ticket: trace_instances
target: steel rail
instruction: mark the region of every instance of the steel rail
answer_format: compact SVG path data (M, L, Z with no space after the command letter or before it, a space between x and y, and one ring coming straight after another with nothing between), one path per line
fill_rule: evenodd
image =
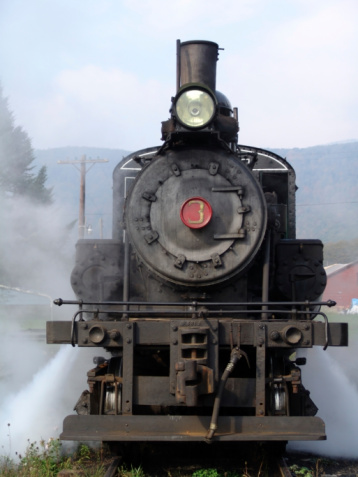
M280 474L280 477L292 477L293 475L290 470L284 458L284 457L281 456L277 461L277 467Z
M117 457L119 456L112 458L112 461L105 474L104 477L115 477L117 474L118 476L118 467L120 464L122 460L122 457Z

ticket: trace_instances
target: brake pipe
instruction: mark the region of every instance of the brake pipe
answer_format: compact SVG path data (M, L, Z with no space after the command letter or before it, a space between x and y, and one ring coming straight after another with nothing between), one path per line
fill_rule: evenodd
M206 435L205 440L207 443L211 443L211 441L217 428L217 424L221 401L222 396L227 380L234 369L237 363L241 358L243 356L243 352L237 347L232 350L230 360L225 369L222 375L220 380L219 389L214 401L213 411L210 426Z

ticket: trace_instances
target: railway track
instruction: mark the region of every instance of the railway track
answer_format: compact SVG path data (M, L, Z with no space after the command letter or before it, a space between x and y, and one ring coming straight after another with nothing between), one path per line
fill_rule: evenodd
M292 477L293 474L292 473L287 465L287 464L284 458L283 457L279 457L277 461L277 466L279 474L280 477Z
M124 452L123 456L106 456L104 465L107 469L102 477L117 477L130 468L141 470L141 475L162 477L175 476L190 477L195 473L202 475L214 475L218 476L233 475L251 477L296 477L296 475L312 475L323 477L332 477L338 475L342 477L358 477L358 460L354 459L347 460L339 459L329 460L309 454L287 454L283 457L275 458L272 449L265 452L262 448L257 452L250 453L250 449L232 449L228 453L224 447L218 453L211 447L206 445L200 449L193 447L190 451L182 446L178 449L159 446L156 453L153 446L147 447L151 452L138 453L138 445L135 453ZM57 475L61 477L71 477L85 475L90 475L90 467L83 470L63 470ZM98 462L93 462L93 472L97 471ZM116 449L119 454L122 450Z
M118 456L113 458L104 476L105 477L114 477L118 475L118 468L120 464L122 461L122 457Z
M284 458L280 457L272 462L272 472L268 469L262 474L260 470L258 475L262 475L262 476L266 475L270 477L294 477L290 470ZM123 462L123 458L121 456L117 456L112 459L104 477L114 477L118 476L118 469L119 465Z

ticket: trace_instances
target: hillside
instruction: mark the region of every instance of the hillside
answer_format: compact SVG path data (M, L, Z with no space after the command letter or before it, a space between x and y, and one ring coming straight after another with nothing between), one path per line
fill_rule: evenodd
M358 177L356 170L358 163L358 141L356 142L319 146L301 149L272 149L277 153L286 158L296 170L298 187L297 196L297 238L319 238L326 243L358 238L358 189L356 185ZM99 219L102 218L104 225L104 238L111 238L112 204L112 173L115 166L129 152L124 150L80 147L35 150L38 166L47 165L48 185L54 187L54 195L57 206L66 208L69 223L78 218L79 191L80 175L72 165L60 165L56 161L79 159L84 154L89 158L109 159L108 163L95 165L86 175L86 210L87 224L91 224L93 231L93 237L99 236Z
M357 172L358 160L358 141L349 143L337 144L300 149L278 149L274 151L286 158L292 164L296 171L298 191L296 196L297 200L297 236L301 238L320 238L324 243L358 238L358 225L357 221L358 209L358 190L357 186L358 176Z
M343 264L349 263L358 260L358 239L354 239L349 241L343 241L333 242L325 244L324 251L325 266L326 266L338 263Z

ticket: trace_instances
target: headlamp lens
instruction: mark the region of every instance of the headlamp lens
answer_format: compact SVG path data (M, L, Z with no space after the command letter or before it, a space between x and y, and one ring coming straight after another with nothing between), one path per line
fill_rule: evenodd
M195 128L202 127L209 123L213 116L215 111L215 106L213 98L205 91L198 89L191 89L183 92L179 97L176 103L176 111L178 119L186 126Z

